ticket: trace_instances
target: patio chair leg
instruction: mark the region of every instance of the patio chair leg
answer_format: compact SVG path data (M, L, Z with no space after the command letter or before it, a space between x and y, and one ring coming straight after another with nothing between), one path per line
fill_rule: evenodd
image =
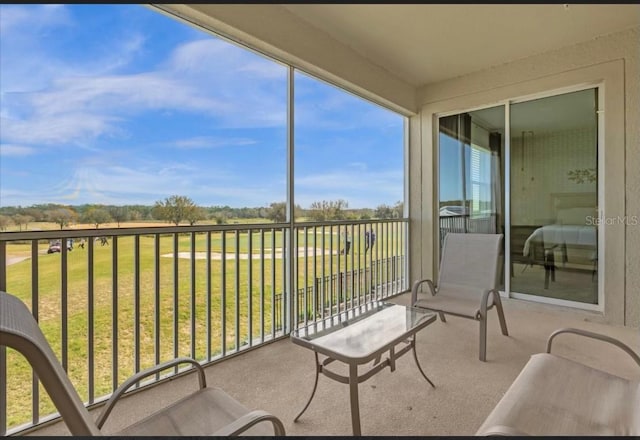
M499 294L495 294L497 295L494 295L494 300L501 328L502 334L506 336L508 336L508 331L501 301Z
M480 341L479 348L479 359L484 362L486 359L486 346L487 322L486 317L482 317L479 322L480 329L479 334Z
M446 322L445 316L444 313L440 312L438 312L440 318L442 322Z
M306 404L299 414L293 419L294 423L297 421L306 410L311 402L315 394L317 387L319 374L322 367L320 363L319 364L318 354L316 351L315 354L316 371L315 378L313 389L311 395L308 400Z

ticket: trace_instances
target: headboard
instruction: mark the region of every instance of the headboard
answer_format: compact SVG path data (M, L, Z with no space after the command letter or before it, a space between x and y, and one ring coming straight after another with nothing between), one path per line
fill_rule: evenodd
M585 225L588 223L587 218L590 217L594 218L597 217L597 194L594 192L576 192L572 193L550 193L552 217L555 223L560 224Z

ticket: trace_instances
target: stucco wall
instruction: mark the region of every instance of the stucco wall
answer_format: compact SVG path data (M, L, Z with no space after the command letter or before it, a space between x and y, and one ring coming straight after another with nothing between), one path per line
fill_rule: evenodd
M473 108L502 103L506 100L541 92L545 88L580 86L582 81L601 81L608 101L604 118L604 144L608 154L606 161L608 183L603 187L607 206L605 214L633 216L640 218L640 26L576 45L533 56L464 76L425 86L418 91L418 102L422 107L420 118L413 118L411 123L420 124L421 140L411 140L410 159L421 161L424 170L433 165L433 139L432 130L435 113ZM605 258L611 263L616 261L616 266L606 265L604 277L612 290L605 293L604 319L608 322L640 328L640 225L629 223L607 227ZM433 204L434 185L425 174L412 178L423 182L421 194L412 194L412 203ZM414 241L420 240L423 248L432 245L432 231L422 226L412 230ZM423 260L411 267L412 276L432 276L435 269ZM433 225L432 209L428 205L418 214L423 225Z

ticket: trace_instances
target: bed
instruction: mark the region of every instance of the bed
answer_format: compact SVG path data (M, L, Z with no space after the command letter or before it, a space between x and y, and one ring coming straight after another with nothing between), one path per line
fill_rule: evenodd
M595 220L597 216L597 210L594 205L595 193L557 193L551 195L552 211L555 222L535 229L526 240L523 247L523 256L533 258L534 248L544 248L545 290L549 285L549 281L555 281L556 262L560 262L563 268L592 271L592 279L594 279L597 267L597 228Z

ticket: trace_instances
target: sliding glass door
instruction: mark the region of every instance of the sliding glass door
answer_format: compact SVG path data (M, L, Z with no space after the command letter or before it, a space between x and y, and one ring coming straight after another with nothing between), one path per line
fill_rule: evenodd
M439 125L439 233L441 247L447 232L475 233L504 233L504 154L505 150L504 107L501 106L440 118ZM504 277L500 276L500 288L504 290Z
M511 272L511 291L583 303L596 304L598 299L597 242L597 162L597 89L589 89L511 105L510 218L512 267Z
M439 227L440 247L448 232L504 233L505 237L505 269L508 279L501 277L501 289L514 296L532 296L555 302L598 304L597 194L598 178L597 88L585 90L452 115L439 118ZM504 129L509 120L509 130Z

